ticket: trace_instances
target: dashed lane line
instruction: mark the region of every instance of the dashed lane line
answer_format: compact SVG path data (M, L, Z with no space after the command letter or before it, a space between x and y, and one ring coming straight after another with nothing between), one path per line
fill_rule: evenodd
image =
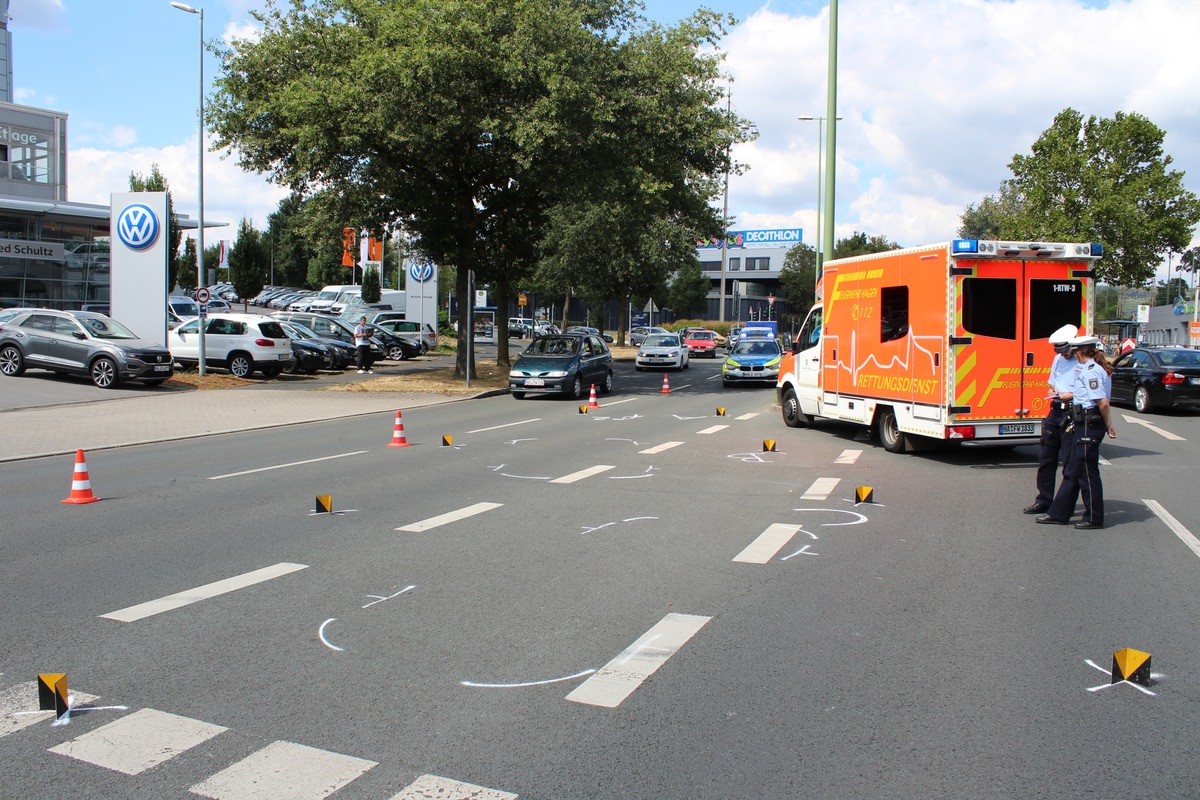
M1196 555L1200 557L1200 541L1156 500L1143 499L1143 503L1164 522L1171 531Z
M305 460L258 468L209 477L208 480L217 480L286 468L353 456L366 453L368 451L354 451L347 453L339 454Z
M570 484L615 468L615 465L598 465L582 470L551 480L550 483L557 484Z
M715 433L725 429L730 426L721 424L722 425L715 425L705 429L696 432L701 435L706 435Z
M504 504L491 502L482 502L394 529L398 531L419 533L464 519L501 507Z
M864 451L860 449L846 449L835 459L834 463L841 465L854 464L862 453Z
M841 480L838 478L817 478L810 486L801 497L801 499L808 500L825 500Z
M286 562L282 562L274 565L190 589L161 598L102 615L101 618L124 622L132 622L260 583L308 568L308 565Z
M668 442L646 449L639 451L639 454L645 454L654 455L684 444L684 442L672 441L673 442Z
M749 545L733 558L733 562L757 564L766 564L786 545L800 528L799 525L773 523L765 530Z

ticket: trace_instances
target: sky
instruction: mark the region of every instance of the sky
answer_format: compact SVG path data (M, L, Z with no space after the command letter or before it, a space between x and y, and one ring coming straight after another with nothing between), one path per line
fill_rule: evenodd
M1026 152L1063 108L1110 119L1117 111L1141 113L1165 131L1164 148L1190 191L1200 194L1200 64L1193 49L1200 16L1198 0L843 0L839 3L835 234L839 239L859 230L909 246L952 239L964 208L999 190L1013 155ZM68 113L69 200L106 204L112 191L126 191L130 172L148 174L154 163L167 176L178 212L197 216L199 17L170 7L168 0L10 0L15 103ZM704 5L738 19L720 44L735 111L756 125L758 140L735 147L734 158L749 168L729 181L728 204L732 229L803 228L805 243L813 244L817 217L818 123L797 117L826 115L829 0L644 0L647 17L670 25ZM256 174L242 172L231 157L207 151L204 164L205 219L230 223L205 238L232 238L241 219L248 218L261 230L285 192ZM260 0L199 0L190 5L205 8L204 37L209 40L251 35L250 8L264 5ZM207 91L219 66L211 54L203 60Z

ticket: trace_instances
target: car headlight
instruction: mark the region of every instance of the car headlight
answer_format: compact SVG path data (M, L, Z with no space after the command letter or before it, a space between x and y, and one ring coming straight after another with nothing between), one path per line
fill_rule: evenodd
M568 373L564 370L556 370L545 373L545 377L550 378L559 378L566 377Z
M522 378L523 374L517 370L511 370L509 374L509 378Z

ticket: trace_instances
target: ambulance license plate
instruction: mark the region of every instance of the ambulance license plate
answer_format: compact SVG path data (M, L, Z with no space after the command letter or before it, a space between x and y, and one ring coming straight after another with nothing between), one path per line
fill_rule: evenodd
M999 432L1001 436L1007 436L1026 435L1031 436L1035 434L1035 427L1034 423L1011 423L1009 424L1001 424L999 427Z

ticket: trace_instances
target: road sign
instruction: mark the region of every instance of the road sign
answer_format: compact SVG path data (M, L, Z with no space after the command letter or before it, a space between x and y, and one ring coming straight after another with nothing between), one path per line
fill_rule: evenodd
M1141 324L1146 324L1149 322L1150 306L1146 304L1139 304L1137 307L1137 322Z
M776 297L773 295L768 295L767 299L768 301L769 306L773 307L774 303L775 305Z
M527 305L528 301L525 293L520 293L518 299L518 304L523 307Z
M211 299L211 294L207 288L201 288L197 290L195 299L199 303L206 303Z
M647 302L647 303L643 310L643 311L651 313L657 313L660 309L655 305L652 299Z
M1190 334L1194 344L1200 338L1200 321L1194 321L1190 323Z

